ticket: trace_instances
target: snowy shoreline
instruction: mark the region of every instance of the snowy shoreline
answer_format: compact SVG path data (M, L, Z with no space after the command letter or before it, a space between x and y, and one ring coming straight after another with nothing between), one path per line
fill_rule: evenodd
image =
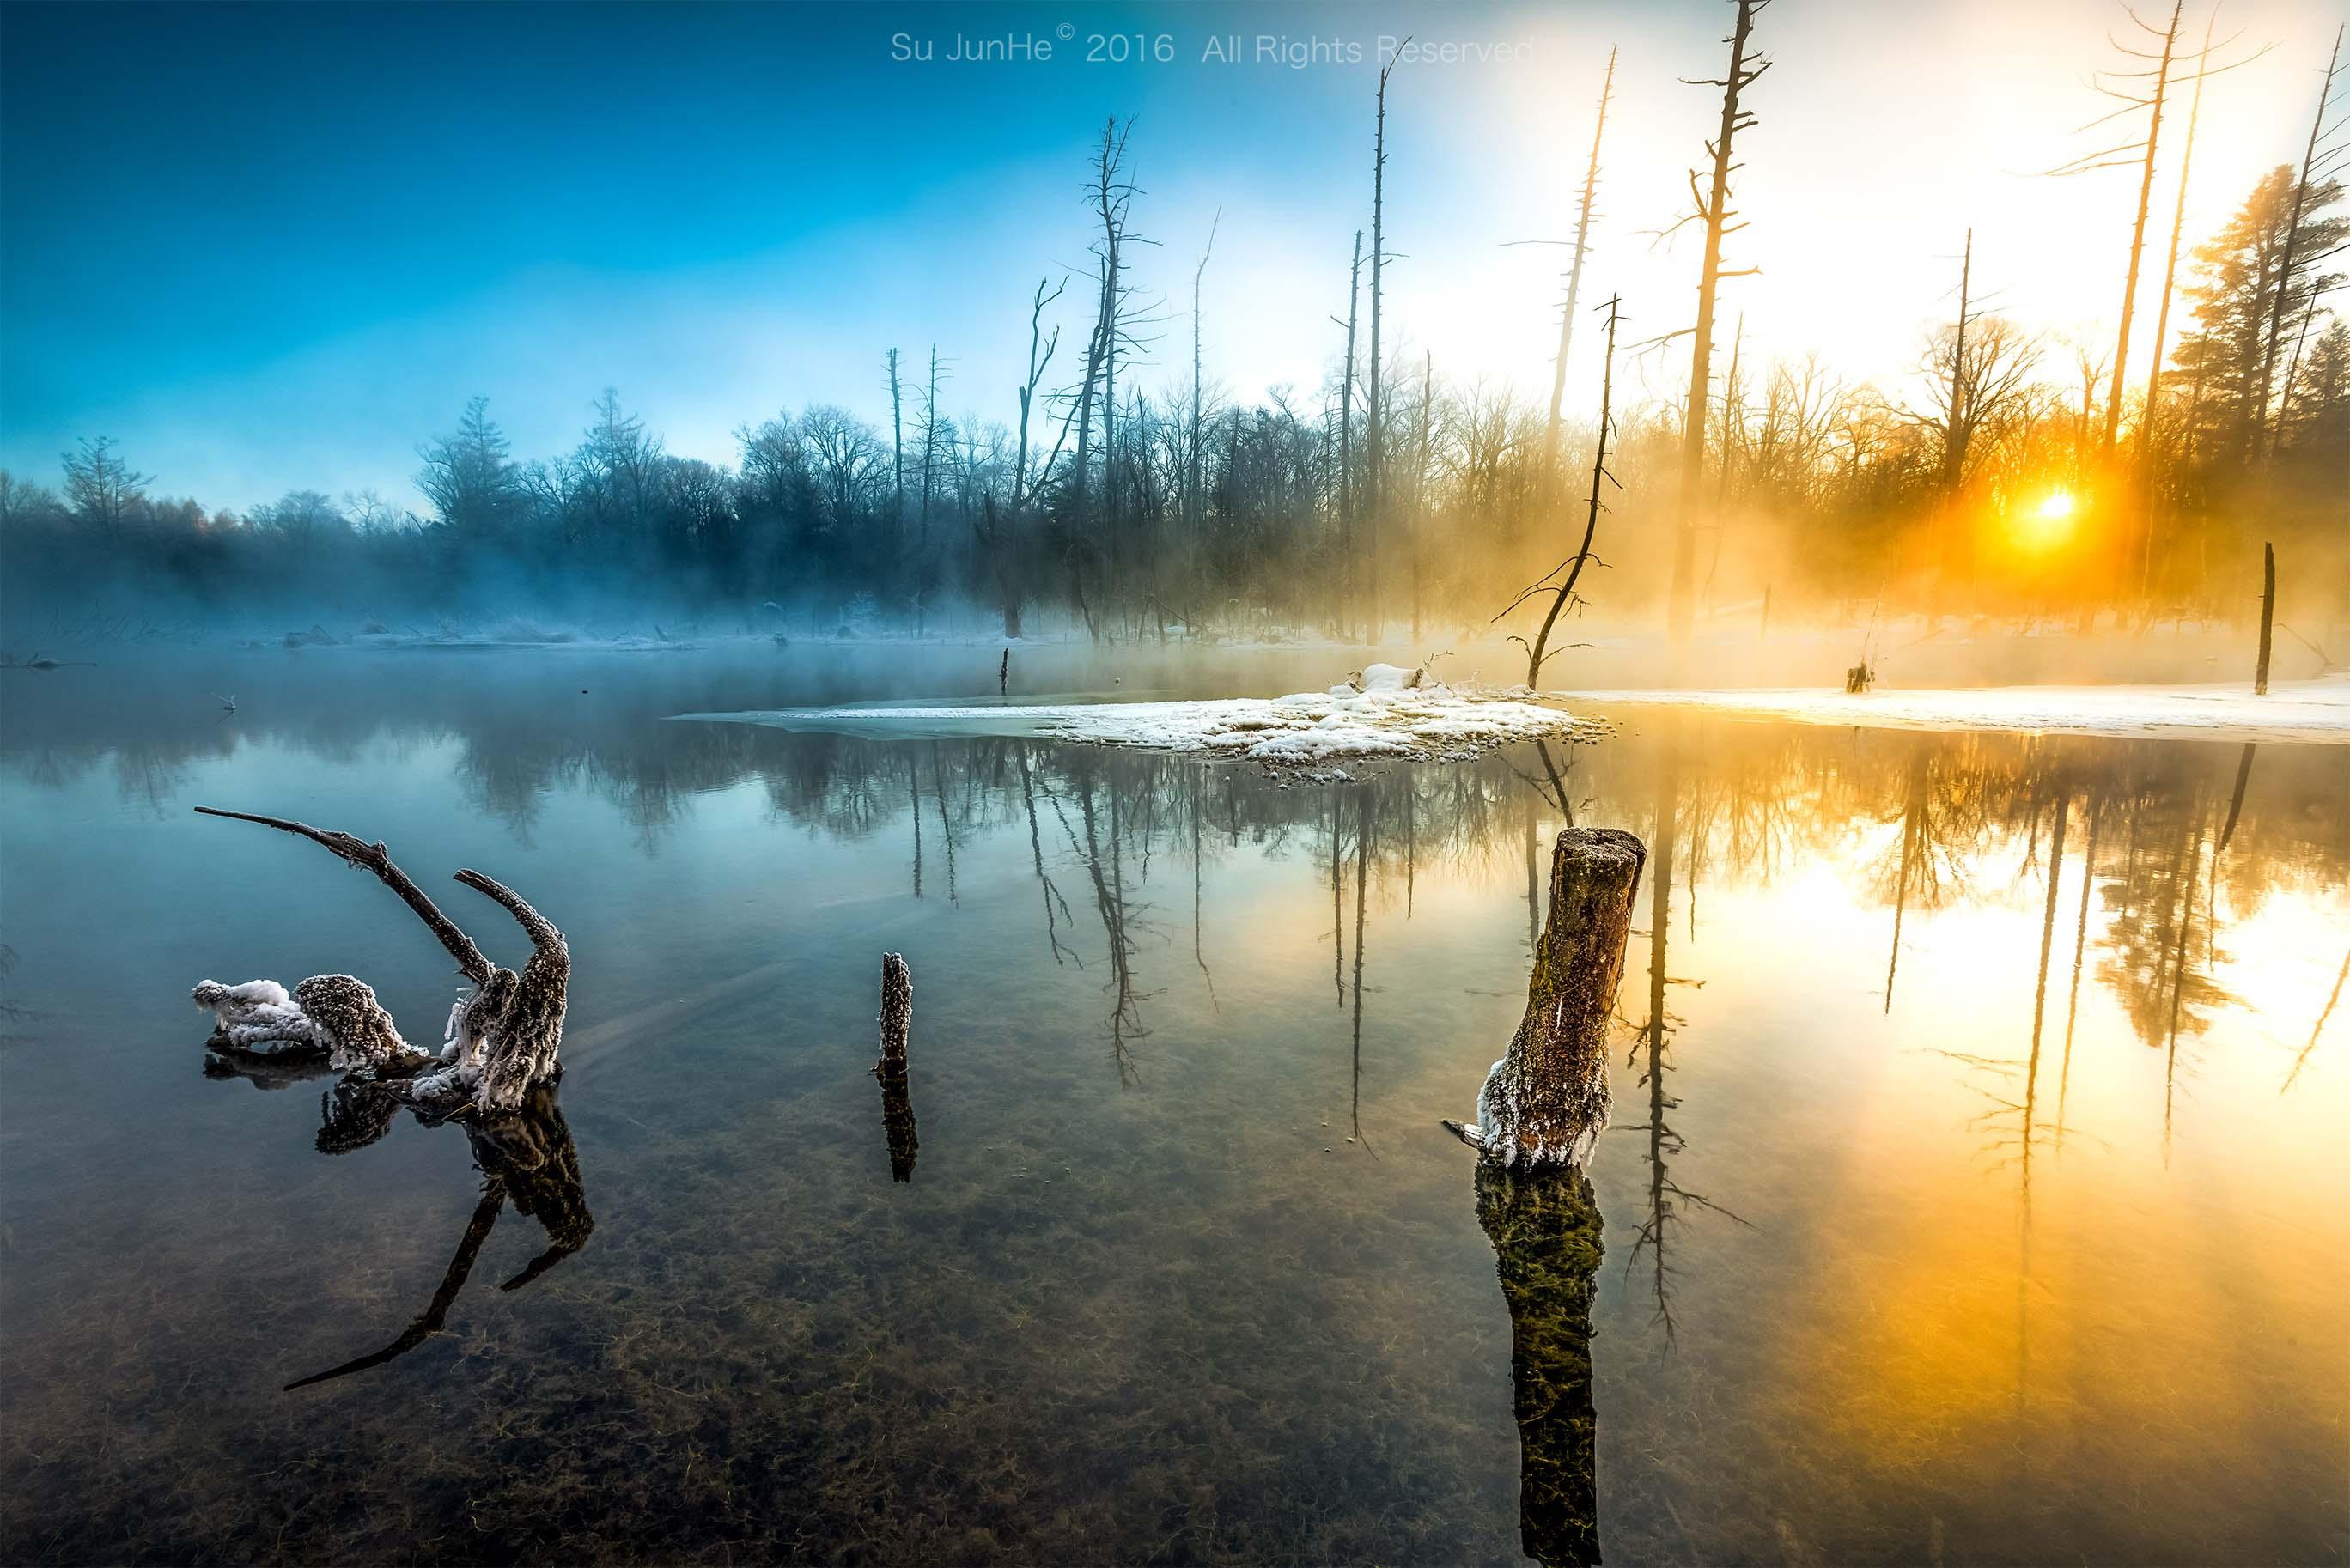
M1559 694L1556 700L1575 707L1695 709L1724 716L1812 724L1922 731L1974 731L2068 734L2125 739L2159 738L2350 745L2350 679L2337 676L2315 680L2272 683L2267 696L2254 696L2250 684L2097 686L2022 686L1919 690L1875 690L1861 696L1818 689L1580 691Z
M1591 740L1606 732L1605 722L1511 695L1490 695L1424 681L1395 667L1373 664L1360 674L1358 683L1281 697L1146 702L881 705L677 714L679 720L760 724L792 731L886 734L1024 735L1255 762L1282 768L1359 760L1464 761L1511 743L1539 739Z

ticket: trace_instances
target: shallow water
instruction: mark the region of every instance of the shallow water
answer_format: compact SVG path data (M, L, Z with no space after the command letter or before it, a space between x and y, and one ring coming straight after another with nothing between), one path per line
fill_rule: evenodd
M2350 1008L2335 1008L2350 942L2350 768L2339 748L2257 748L2196 743L1848 732L1643 711L1602 742L1290 788L1249 768L1013 740L878 740L666 720L677 712L993 691L995 650L872 649L777 655L307 655L7 676L0 743L6 1015L0 1075L0 1556L9 1561L1520 1561L1588 1549L1612 1562L2303 1563L2350 1552L2343 1477L2350 1362ZM559 1114L525 1158L407 1121L351 1154L317 1152L324 1079L206 1078L191 983L346 970L369 979L412 1036L435 1036L456 977L397 899L304 842L190 813L199 803L286 815L378 837L496 956L519 938L447 875L470 864L515 885L567 929L577 964ZM1523 1007L1537 879L1565 796L1577 823L1629 827L1652 849L1619 1005L1615 1116L1580 1194L1483 1194L1438 1117L1463 1116ZM1018 655L1013 692L1276 692L1327 685L1326 659L1256 657L1222 670L1064 649ZM869 1075L881 950L912 965L911 1137ZM378 1363L288 1392L282 1386L396 1347Z

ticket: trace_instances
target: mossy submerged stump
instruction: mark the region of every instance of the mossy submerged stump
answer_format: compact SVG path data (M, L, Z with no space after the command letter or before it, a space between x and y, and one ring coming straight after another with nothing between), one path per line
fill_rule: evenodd
M1579 1169L1534 1167L1511 1169L1486 1159L1476 1168L1477 1218L1495 1250L1498 1277L1511 1322L1514 1417L1521 1434L1521 1542L1524 1554L1549 1568L1601 1562L1596 1489L1596 1409L1592 1387L1591 1315L1595 1280L1604 1255L1601 1219L1588 1180Z
M1647 852L1639 838L1620 829L1568 827L1557 838L1551 868L1547 923L1535 947L1526 1011L1502 1059L1493 1064L1478 1096L1475 1124L1443 1123L1487 1161L1523 1168L1584 1167L1609 1117L1611 1098L1607 1072L1607 1034L1624 961L1635 895Z

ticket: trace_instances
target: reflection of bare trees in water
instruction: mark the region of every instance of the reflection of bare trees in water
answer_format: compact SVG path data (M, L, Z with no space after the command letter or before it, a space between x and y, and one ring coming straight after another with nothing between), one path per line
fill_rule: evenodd
M1332 938L1334 946L1333 974L1336 1006L1345 1007L1347 993L1344 967L1346 941L1343 910L1343 884L1342 880L1343 831L1340 816L1341 792L1334 787L1328 792L1328 867L1333 914Z
M2307 1043L2299 1053L2282 1085L2282 1090L2290 1090L2308 1060L2339 1002L2345 982L2350 981L2350 954L2345 954L2344 963L2334 982L2332 990L2317 1017Z
M947 783L941 753L941 743L934 741L931 744L931 758L941 837L944 842L945 864L948 894L950 905L959 905L956 866L956 846L952 826L949 817ZM915 815L919 819L919 805Z
M1027 744L1022 743L1014 747L1022 790L1023 804L1032 851L1033 870L1041 892L1049 948L1056 966L1065 968L1067 961L1076 961L1081 969L1083 961L1063 945L1059 932L1060 924L1072 919L1066 902L1054 884L1045 868L1035 809L1035 784L1031 770Z
M1409 915L1424 863L1491 874L1524 857L1530 800L1580 821L1649 797L1665 752L1654 732L1631 732L1589 749L1523 748L1454 767L1388 769L1345 787L1343 809L1325 791L1276 788L1245 771L1160 755L1001 740L889 741L784 732L748 724L671 722L598 707L582 716L520 685L406 690L385 682L374 716L321 700L276 732L253 729L289 699L254 703L242 735L348 762L380 747L454 747L459 774L479 805L525 836L547 800L566 790L595 791L621 808L649 854L699 796L746 783L763 786L774 820L849 840L901 831L914 836L926 895L940 856L951 853L958 880L973 835L994 824L1028 827L1048 952L1073 963L1062 833L1041 831L1055 798L1071 806L1080 769L1094 782L1097 852L1112 906L1103 926L1127 980L1113 1031L1133 1024L1135 929L1116 892L1160 854L1191 855L1194 966L1206 982L1203 868L1222 849L1249 844L1273 854L1305 841L1339 863L1325 871L1343 885L1362 821L1368 823L1367 875L1398 877ZM1681 720L1705 741L1674 764L1679 832L1675 898L1697 885L1768 882L1792 854L1854 867L1860 888L1887 909L1887 1006L1919 914L1987 894L1973 885L1988 846L2011 841L2038 849L2054 770L2070 779L2086 832L2098 919L2075 912L2078 968L2119 998L2137 1036L2190 1068L2194 1042L2232 1000L2214 979L2221 923L2253 911L2276 888L2326 889L2350 877L2350 827L2336 750L2264 746L2249 770L2240 746L1822 731ZM30 787L64 787L92 768L141 799L163 799L182 766L240 744L204 712L161 703L134 716L153 732L135 748L120 743L120 725L62 708L13 719L0 766ZM1346 1004L1344 886L1333 900L1334 997ZM648 705L647 714L707 705L706 699ZM2330 971L2313 988L2304 1019L2315 1016ZM2077 1033L2078 988L2066 1000L2068 1029ZM1539 936L1539 842L1533 922ZM1114 817L1117 844L1099 842Z
M1939 749L1932 741L1915 741L1907 766L1896 847L1890 852L1894 916L1885 989L1884 1011L1889 1014L1901 946L1903 923L1913 902L1928 909L1939 908L1960 880L1967 846L1952 840L1964 819L1953 801L1944 799L1935 787Z
M1356 887L1350 1111L1353 1135L1366 1150L1376 1155L1360 1126L1360 1107L1365 947L1367 890L1374 826L1370 804L1367 797L1358 797L1355 877Z
M2055 954L2057 921L2074 794L2072 780L2058 770L2032 784L2026 793L2033 819L2028 827L2027 868L2038 857L2040 820L2044 805L2049 826L2032 1025L2022 1057L1943 1051L1939 1054L1959 1064L1972 1088L1987 1104L1968 1126L1986 1138L1979 1152L1997 1169L2016 1165L2023 1235L2028 1247L2033 1154L2042 1145L2063 1142L2081 960L2076 948L2063 1059L2057 1076L2058 1106L2054 1116L2044 1116L2041 1091L2043 1049L2049 1032L2049 974ZM2085 940L2088 886L2091 882L2098 814L2085 797L2082 809L2091 824L2088 847L2082 857L2083 896L2075 942Z
M1111 978L1103 988L1114 997L1107 1026L1122 1085L1132 1086L1139 1083L1139 1069L1132 1052L1132 1042L1149 1033L1141 1019L1141 1003L1153 994L1139 991L1134 970L1138 918L1149 906L1129 904L1126 889L1120 792L1114 786L1106 789L1107 855L1103 852L1104 813L1097 809L1097 777L1087 758L1078 758L1073 769L1083 836L1081 841L1057 794L1050 798L1075 855L1087 874L1104 928Z
M1673 1027L1667 990L1674 981L1668 970L1676 858L1680 852L1682 794L1678 725L1669 723L1650 800L1648 881L1650 909L1647 1019L1637 1027L1630 1062L1639 1066L1638 1083L1647 1090L1648 1122L1624 1129L1646 1132L1648 1169L1648 1211L1640 1223L1626 1263L1627 1277L1645 1252L1649 1259L1654 1323L1662 1328L1669 1349L1678 1334L1672 1303L1673 1267L1669 1257L1673 1230L1685 1222L1690 1208L1714 1211L1743 1226L1746 1222L1700 1194L1684 1189L1670 1174L1670 1160L1685 1152L1687 1145L1667 1118L1681 1104L1666 1085L1672 1065L1669 1044Z
M2215 1011L2236 1002L2212 972L2222 953L2216 941L2217 810L2199 771L2183 778L2158 755L2133 777L2116 808L2126 819L2125 849L2118 877L2107 875L2104 892L2109 911L2099 976L2115 991L2137 1037L2165 1053L2164 1147L2168 1150L2180 1072L2179 1042L2204 1033Z
M424 1310L386 1346L286 1386L290 1390L381 1366L409 1352L440 1331L493 1227L507 1202L543 1227L548 1245L520 1272L498 1288L508 1293L523 1288L584 1245L595 1224L586 1202L577 1154L551 1086L532 1089L519 1113L462 1123L483 1181L480 1197L443 1278ZM348 1148L361 1147L381 1136L400 1106L388 1096L356 1094L338 1099L330 1092L328 1111L328 1128L344 1124L333 1141ZM322 1148L329 1142L328 1130L321 1130Z

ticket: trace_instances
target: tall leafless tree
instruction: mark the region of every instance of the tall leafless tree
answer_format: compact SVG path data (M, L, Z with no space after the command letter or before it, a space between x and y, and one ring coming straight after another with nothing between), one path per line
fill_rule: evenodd
M1561 571L1565 574L1554 591L1549 608L1535 639L1528 647L1529 665L1527 681L1529 688L1538 688L1543 665L1555 651L1546 651L1549 638L1563 610L1575 599L1575 587L1591 555L1598 515L1603 509L1603 483L1617 483L1607 467L1611 430L1612 363L1620 313L1620 295L1607 302L1607 346L1603 361L1603 383L1585 533L1575 555L1521 595L1511 606L1542 591Z
M1566 286L1549 410L1548 443L1555 460L1558 453L1563 431L1562 401L1581 281L1590 248L1589 242L1606 118L1612 96L1612 81L1618 51L1612 46L1600 97L1585 182L1579 196L1577 222Z
M2142 499L2143 503L2139 596L2145 597L2150 578L2151 549L2158 504L2156 479L2160 384L2167 351L2169 310L2176 286L2178 262L2183 236L2183 225L2206 72L2197 71L2174 207L2174 220L2168 252L2139 434ZM2209 61L2217 12L2216 5L2207 26L2199 59Z
M1201 493L1203 412L1201 328L1201 293L1204 273L1211 258L1222 215L1219 206L1194 276L1193 343L1191 387L1184 493L1187 556L1186 624L1192 625L1202 591L1201 570L1201 538L1205 510Z
M2282 258L2279 268L2280 286L2276 289L2266 336L2253 411L2254 446L2266 418L2269 399L2287 313L2287 300L2313 186L2320 143L2336 78L2341 68L2341 47L2345 31L2338 27L2326 67L2310 131L2301 177L2294 186L2291 218L2286 231Z
M1383 206L1385 98L1394 62L1393 57L1378 71L1375 144L1370 332L1367 398L1368 503L1365 515L1367 615L1372 640L1378 639L1379 624L1378 536L1384 501L1384 403L1382 396L1382 352Z
M1725 271L1721 265L1723 238L1746 225L1728 222L1736 213L1728 206L1735 134L1757 122L1753 115L1741 107L1742 96L1772 65L1750 46L1755 16L1771 0L1735 0L1737 11L1726 78L1688 82L1723 89L1718 133L1706 146L1712 161L1710 188L1700 195L1694 170L1689 178L1696 210L1683 221L1702 223L1705 236L1688 395L1684 409L1679 508L1673 542L1668 606L1668 630L1677 646L1686 641L1692 618L1695 534L1705 451L1711 343L1718 284L1722 277L1750 275L1755 267Z
M1338 516L1342 556L1351 578L1354 563L1354 524L1357 509L1356 484L1352 461L1353 393L1357 374L1357 339L1359 278L1362 255L1362 232L1355 231L1349 276L1349 306L1346 321L1346 347L1340 390Z

